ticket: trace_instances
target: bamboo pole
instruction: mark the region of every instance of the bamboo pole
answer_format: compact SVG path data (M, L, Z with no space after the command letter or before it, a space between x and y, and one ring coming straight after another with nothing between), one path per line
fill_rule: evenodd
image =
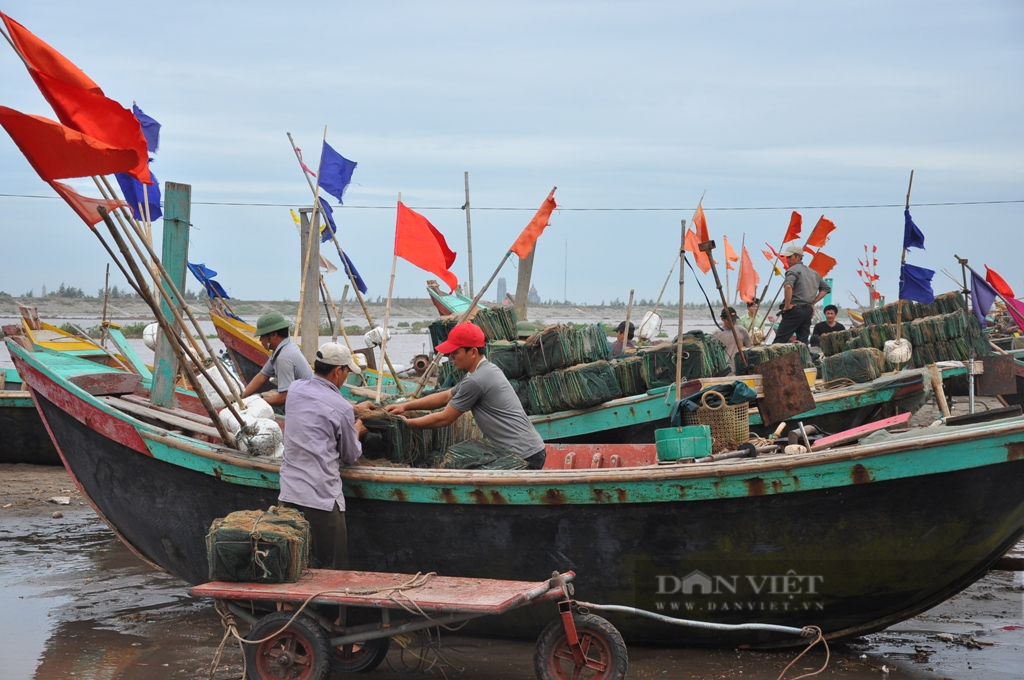
M337 323L332 325L332 342L337 342L337 337L339 332L339 328L342 324L340 312L333 299L330 293L325 280L322 274L320 278L322 291L326 297L325 306L329 303L334 312ZM350 351L353 349L346 334L344 338ZM344 292L347 294L347 285Z
M385 311L385 318L384 322L381 346L382 356L386 350L386 346L388 337L388 326L390 318L391 305L397 262L397 253L394 253L393 259L387 301ZM381 400L384 379L383 372L378 374L378 379L375 402L379 404ZM396 384L399 380L398 376L393 374Z
M630 291L625 320L624 337L622 348L622 354L624 355L629 342L629 329L632 306L634 297L635 289L631 289Z
M302 316L306 285L306 272L314 249L315 239L319 240L320 236L316 229L320 211L319 182L317 182L314 191L313 216L310 222L310 231L307 243L307 250L301 262L303 275L300 285L299 301L296 318L294 340L298 341ZM322 168L323 153L318 162L317 177ZM327 127L325 124L323 137L323 141L326 142ZM329 223L325 221L325 228L330 228Z
M900 347L901 333L903 299L902 296L904 283L903 279L907 253L907 249L904 243L902 250L898 301L897 308L896 331L896 346ZM909 211L909 206L913 177L914 171L911 169L906 200L905 209ZM897 372L900 368L900 362L896 366Z
M109 263L107 263L105 276L104 295L100 328L101 326L101 335L100 342L101 346L105 346L107 335L107 310L109 299Z
M684 313L684 290L685 268L682 263L685 258L685 245L686 219L681 220L681 242L678 256L680 261L679 286L678 317L676 370L675 391L676 400L680 399L680 395L682 380L682 357L683 353L682 344Z
M469 296L474 297L473 259L470 208L469 174L466 170L464 173L465 191L465 203L463 207L466 215L467 235L468 275Z
M719 294L723 304L723 313L729 316L729 326L731 331L739 354L743 361L744 367L748 367L748 362L738 335L738 331L732 317L728 313L729 305L718 274L715 261L712 256L715 245L715 241L708 241L699 245L700 250L707 253L711 268Z

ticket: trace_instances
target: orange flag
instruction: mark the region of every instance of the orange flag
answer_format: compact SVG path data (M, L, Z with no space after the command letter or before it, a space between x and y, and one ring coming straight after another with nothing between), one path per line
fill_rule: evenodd
M802 216L797 212L793 210L789 225L782 244L784 244L797 239L800 235L802 226Z
M1006 299L1013 299L1015 296L1012 289L1006 281L996 272L985 265L986 273L985 280L999 293Z
M735 270L735 267L729 263L739 261L739 257L734 250L726 237L723 236L726 265L728 269Z
M138 165L138 154L134 150L115 147L43 117L28 115L6 107L0 107L0 122L41 178L47 181L64 178L111 174L130 171Z
M696 234L699 244L710 240L708 229L704 212L701 204L699 204L693 216L692 221L696 230Z
M686 231L685 242L685 249L693 254L695 262L702 273L707 274L711 269L710 261L707 254L699 249L699 242L697 234L692 228Z
M450 250L442 234L423 216L407 208L402 202L398 202L395 239L395 254L418 267L438 276L453 290L458 282L456 275L449 270L456 258L456 253Z
M555 190L553 188L533 218L520 234L509 250L521 258L527 258L532 251L537 240L549 223L551 214L557 206L554 199Z
M747 249L743 245L738 284L738 290L741 300L749 303L756 295L757 286L760 282L759 276L755 270Z
M103 95L101 88L68 59L7 15L0 13L2 19L15 46L30 68L71 85Z
M819 248L824 246L831 232L837 227L832 221L822 216L815 226L809 237L805 247L809 246Z
M814 254L811 263L807 266L822 277L824 277L833 269L837 262L836 260L820 251L819 251Z
M118 207L129 207L125 202L113 200L98 199L82 196L66 185L59 182L54 181L49 184L91 228L103 220L97 211L97 207L102 206L110 213Z

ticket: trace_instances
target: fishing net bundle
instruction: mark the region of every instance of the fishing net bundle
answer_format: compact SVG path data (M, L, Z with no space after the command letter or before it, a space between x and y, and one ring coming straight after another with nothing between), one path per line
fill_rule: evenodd
M409 429L403 417L392 415L382 410L357 415L368 431L362 440L363 457L370 461L386 461L392 466L416 467L423 468L436 467L445 453L452 445L476 438L483 437L471 413L465 413L449 425L434 429ZM409 411L405 415L411 418L427 415L427 411Z
M701 377L718 377L726 375L731 371L725 346L718 338L695 329L684 335L695 337L703 345L702 360L702 368Z
M464 378L467 373L463 370L457 368L452 360L444 360L438 367L437 390L444 390L452 387Z
M842 331L831 332L820 336L820 344L822 352L825 356L830 356L847 350L850 341L859 336L861 328L852 328Z
M823 379L827 382L842 378L846 378L858 383L870 382L881 376L888 366L883 352L876 347L852 349L823 359L822 364Z
M529 379L523 378L525 379L511 379L509 382L515 392L517 397L525 412L529 414L532 414L529 397Z
M214 520L206 537L209 581L284 583L296 582L309 563L309 547L310 539L308 523L297 510L275 506L266 511L236 511L223 518Z
M657 388L675 383L677 355L680 340L665 343L649 348L639 350L637 354L644 362L644 378L649 388ZM692 335L684 334L681 341L683 353L681 376L684 381L702 377L704 368L704 344Z
M497 306L489 308L476 307L470 316L468 321L480 327L488 341L514 341L517 337L516 326L517 320L514 308L510 306ZM461 314L439 317L429 325L428 330L433 348L447 340L450 331L458 324Z
M610 400L622 397L623 393L616 378L613 366L607 360L578 365L544 375L531 378L528 384L530 412L534 414L547 414L559 411L585 409Z
M473 439L450 446L443 456L438 467L442 469L462 469L517 470L526 468L528 464L522 457L510 450L486 439Z
M742 356L738 352L735 358L735 370L738 375L746 372L753 367L794 351L799 353L804 368L814 368L815 365L807 346L802 343L796 343L787 343L755 346L743 350ZM742 357L746 358L745 366Z
M966 302L962 294L958 291L953 291L935 296L933 303L928 305L908 300L902 300L902 313L899 309L900 305L899 301L892 303L864 312L863 317L864 325L896 324L898 315L901 322L942 314L948 314L967 310Z
M624 396L631 396L645 393L648 389L644 367L644 358L635 354L631 356L627 355L612 362L616 379Z
M539 376L570 366L574 363L574 356L570 338L576 331L569 325L550 325L539 331L532 336L523 344L523 355L526 361L525 365L527 372L530 376Z
M523 344L515 341L494 341L488 343L486 349L487 359L501 370L504 375L510 380L522 378L526 373Z

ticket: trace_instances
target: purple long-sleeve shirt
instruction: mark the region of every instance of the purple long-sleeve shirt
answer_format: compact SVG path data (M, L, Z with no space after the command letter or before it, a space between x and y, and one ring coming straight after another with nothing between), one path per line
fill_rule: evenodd
M346 510L339 467L340 461L350 465L362 455L361 446L355 430L353 407L341 394L338 388L322 377L315 375L309 380L298 379L292 382L287 393L283 460L280 470L280 487L279 500L315 509L331 511L337 503L341 511Z

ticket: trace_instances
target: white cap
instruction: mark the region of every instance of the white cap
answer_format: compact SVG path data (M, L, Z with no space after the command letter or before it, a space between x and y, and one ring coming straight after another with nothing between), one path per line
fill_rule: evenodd
M327 365L348 367L354 374L361 374L362 372L360 368L354 360L351 352L348 348L338 343L333 342L329 342L322 345L317 352L316 359L322 363Z
M798 255L802 256L804 252L803 248L799 245L793 244L784 249L782 255L786 257L794 255Z

